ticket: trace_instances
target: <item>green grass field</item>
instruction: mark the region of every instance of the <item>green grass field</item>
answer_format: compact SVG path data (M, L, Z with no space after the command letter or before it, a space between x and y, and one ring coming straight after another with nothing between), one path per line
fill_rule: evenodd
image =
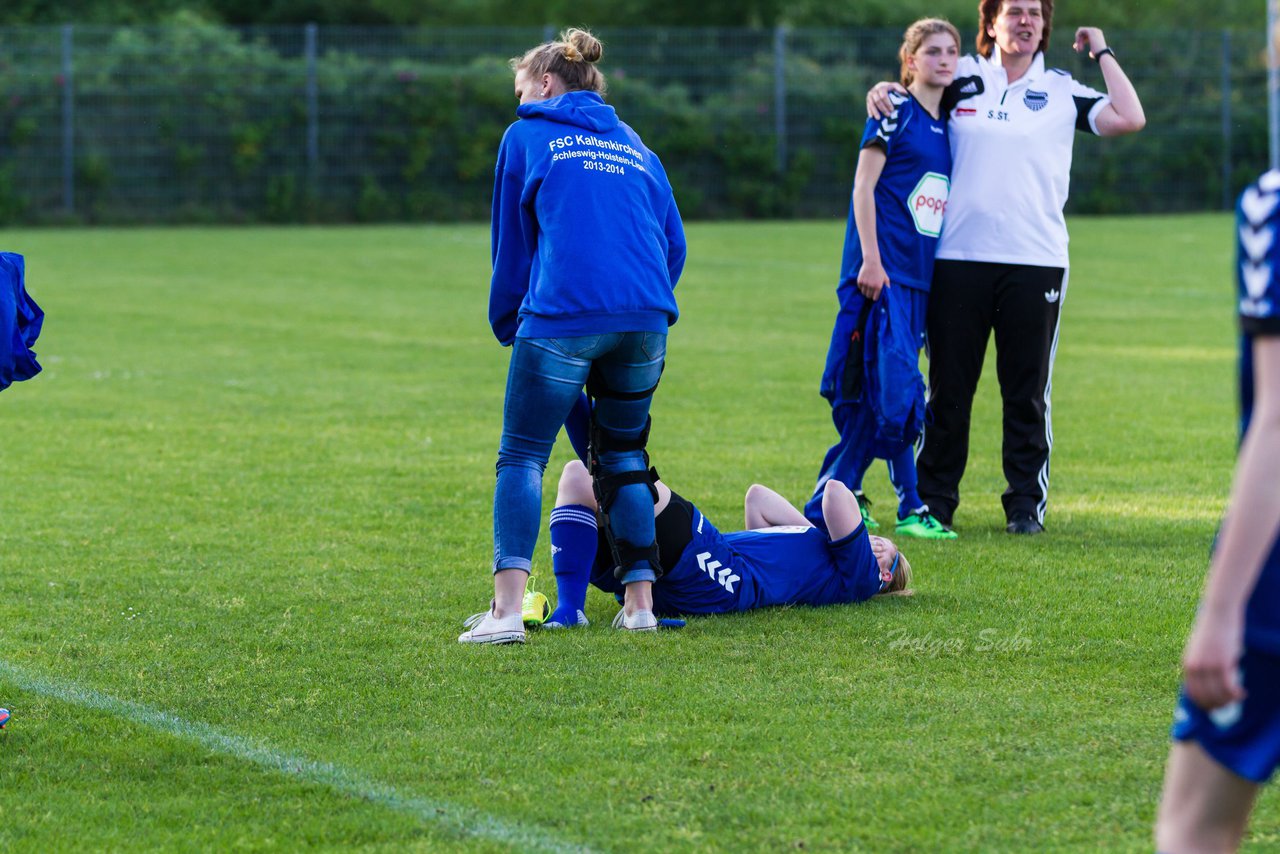
M28 287L49 315L38 349L45 373L0 395L4 466L0 539L0 703L14 712L0 739L0 850L197 849L852 851L1149 850L1183 643L1230 478L1236 431L1230 221L1214 215L1073 221L1073 267L1054 384L1054 466L1047 536L1017 540L1003 534L997 389L984 379L955 543L908 544L919 593L912 599L694 620L684 632L627 638L609 630L612 601L593 591L587 631L534 634L523 648L470 648L455 643L462 619L488 602L492 481L507 357L487 329L488 233L484 227L4 231L1 247L28 255ZM654 411L653 456L668 482L729 530L740 526L743 491L756 480L802 501L834 432L817 388L831 326L842 223L692 224L681 311ZM1280 845L1277 800L1263 797L1249 839L1255 851ZM892 495L880 463L867 486L887 517ZM568 447L562 442L548 470L547 506ZM551 587L545 528L534 563Z

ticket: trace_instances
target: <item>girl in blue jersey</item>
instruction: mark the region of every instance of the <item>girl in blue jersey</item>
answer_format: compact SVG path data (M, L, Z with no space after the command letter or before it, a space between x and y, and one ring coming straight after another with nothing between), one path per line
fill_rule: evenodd
M614 567L627 591L625 610L629 628L655 629L650 589L656 574L652 491L645 452L650 402L663 368L667 330L678 314L673 292L685 259L685 240L672 189L660 161L602 99L606 81L596 67L603 48L590 33L574 29L512 61L518 120L506 130L498 155L492 211L492 277L489 316L494 333L503 346L512 345L494 499L494 598L489 611L471 619L461 643L521 643L525 638L521 607L540 521L542 477L555 437L585 385L595 399L592 441L595 485L601 492Z
M902 81L909 94L896 97L895 111L884 119L867 121L856 170L838 293L840 303L820 393L831 403L839 440L826 454L815 491L805 508L805 516L818 525L826 483L837 478L852 487L867 526L877 527L861 489L864 474L874 457L886 458L899 501L896 530L901 535L948 540L957 536L933 517L917 492L913 445L923 420L924 390L917 363L924 336L926 306L935 250L947 202L951 158L941 101L959 58L959 33L948 21L923 18L907 28L900 51Z
M1280 454L1280 307L1280 171L1270 171L1243 193L1238 208L1238 314L1242 333L1240 375L1242 441L1231 498L1215 548L1199 610L1183 655L1184 686L1175 715L1173 739L1156 829L1158 851L1235 851L1240 845L1258 789L1280 767Z
M736 612L777 605L824 605L859 602L880 594L910 595L911 566L888 539L868 535L852 492L838 481L830 481L823 497L824 530L814 526L780 494L758 484L749 488L744 500L746 531L722 533L694 505L655 479L659 497L655 523L663 573L652 589L654 613L667 617ZM623 589L611 571L606 546L597 533L595 501L591 481L582 462L568 462L561 477L551 521L554 566L559 596L558 608L544 628L588 625L583 610L588 584L620 596ZM625 629L621 612L615 626Z

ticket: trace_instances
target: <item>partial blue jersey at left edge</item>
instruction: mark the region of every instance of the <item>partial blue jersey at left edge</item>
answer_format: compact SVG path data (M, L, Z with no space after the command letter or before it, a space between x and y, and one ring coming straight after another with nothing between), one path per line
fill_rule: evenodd
M44 313L25 290L25 258L18 253L0 252L0 391L14 383L32 378L41 371L33 347L42 329Z
M1280 335L1280 171L1268 171L1242 193L1237 208L1237 228L1238 270L1237 280L1238 314L1241 332L1240 375L1241 420L1240 433L1242 440L1252 420L1254 396L1253 343L1256 337ZM1280 656L1280 540L1279 536L1273 543L1247 605L1245 639L1246 647Z

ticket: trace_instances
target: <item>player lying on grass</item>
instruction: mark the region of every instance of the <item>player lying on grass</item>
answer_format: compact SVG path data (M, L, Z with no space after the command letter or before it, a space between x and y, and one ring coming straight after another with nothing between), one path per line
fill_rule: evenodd
M666 617L734 612L775 605L824 605L859 602L880 594L910 595L911 567L890 540L868 534L853 493L839 481L829 481L821 504L828 533L824 533L778 493L756 483L745 493L745 532L721 533L693 504L656 479L655 525L662 573L652 587L654 614ZM587 625L584 607L588 584L619 596L624 589L614 576L610 552L597 527L596 503L591 479L584 465L576 460L567 464L559 481L556 506L551 515L550 533L558 595L557 607L543 628Z

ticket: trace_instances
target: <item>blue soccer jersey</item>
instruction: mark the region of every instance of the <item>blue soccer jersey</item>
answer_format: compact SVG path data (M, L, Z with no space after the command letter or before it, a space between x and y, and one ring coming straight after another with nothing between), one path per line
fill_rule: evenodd
M881 583L878 565L862 526L845 538L832 542L823 531L813 527L779 527L723 534L693 506L689 542L672 564L664 555L665 574L653 585L654 612L666 616L726 613L776 605L804 604L816 606L863 601L879 593ZM609 592L621 594L622 586L598 565L590 583Z
M880 120L868 119L860 147L878 146L885 151L886 161L875 190L877 240L883 266L892 284L901 284L927 291L930 286L936 249L950 188L951 157L945 118L935 119L911 96L900 96L894 93L895 112ZM864 259L851 201L841 271L840 289L854 288Z
M1254 393L1252 346L1255 336L1280 335L1280 170L1266 173L1242 194L1237 208L1238 230L1238 312L1241 329L1240 389L1241 401L1241 437L1247 431L1252 414ZM1272 547L1247 606L1245 643L1248 648L1280 656L1280 537Z

